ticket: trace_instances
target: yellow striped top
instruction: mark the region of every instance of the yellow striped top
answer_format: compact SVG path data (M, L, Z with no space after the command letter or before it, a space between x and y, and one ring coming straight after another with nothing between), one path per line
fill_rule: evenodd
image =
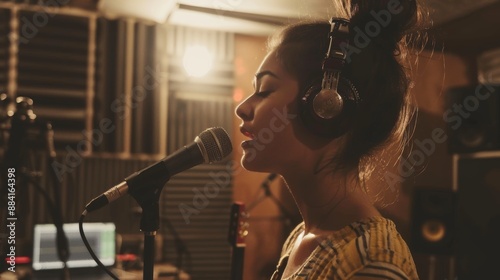
M412 256L405 242L397 231L394 223L391 220L378 216L359 221L351 224L318 241L318 245L308 258L294 274L284 279L289 280L342 279L407 279L416 280L418 276ZM271 279L276 280L280 279L285 268L291 251L297 238L304 230L304 223L300 223L292 232L284 244L282 254L276 270Z

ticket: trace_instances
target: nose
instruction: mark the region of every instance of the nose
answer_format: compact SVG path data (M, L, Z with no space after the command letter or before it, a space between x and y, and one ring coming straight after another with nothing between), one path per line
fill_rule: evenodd
M242 102L237 106L235 112L238 117L244 121L248 121L252 119L253 117L253 108L248 100L252 97L250 96Z

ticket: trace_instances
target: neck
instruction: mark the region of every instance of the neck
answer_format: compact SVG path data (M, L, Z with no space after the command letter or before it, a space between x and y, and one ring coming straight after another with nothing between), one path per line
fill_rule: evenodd
M291 172L283 175L300 211L305 224L305 233L321 234L337 230L355 221L373 216L380 215L371 202L369 197L362 189L356 176L356 172L343 173L339 172L334 173L330 170L325 169L318 172L301 173L295 172Z

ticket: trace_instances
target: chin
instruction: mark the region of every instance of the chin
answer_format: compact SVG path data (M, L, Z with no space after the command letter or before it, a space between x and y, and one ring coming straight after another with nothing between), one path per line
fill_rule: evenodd
M268 172L268 173L272 172L268 166L270 162L268 161L261 160L257 157L249 157L247 154L243 155L241 159L241 163L242 167L249 171L258 172Z

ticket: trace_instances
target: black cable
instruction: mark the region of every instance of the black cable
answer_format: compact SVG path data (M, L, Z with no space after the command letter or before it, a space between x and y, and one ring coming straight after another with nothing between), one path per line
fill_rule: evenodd
M36 190L40 192L45 200L48 210L52 217L54 213L55 212L55 208L51 200L49 195L41 186L39 182L34 179L32 175L31 175L26 172L20 172L21 176L26 178L31 183L34 185Z
M106 267L99 259L95 254L92 249L85 236L83 228L83 221L87 213L87 210L84 210L81 215L79 221L79 231L83 242L91 256L101 269L102 269L111 277L116 280L120 279Z
M42 128L41 130L42 134L45 134L45 147L47 154L47 163L49 171L48 171L51 176L53 194L55 202L53 205L54 209L54 224L56 228L56 246L59 259L63 262L64 265L63 272L64 270L63 279L69 279L69 272L66 265L70 255L68 240L63 228L63 218L61 206L62 202L61 195L62 186L54 168L51 168L53 163L56 162L56 154L54 146L54 132L50 122L41 123Z

